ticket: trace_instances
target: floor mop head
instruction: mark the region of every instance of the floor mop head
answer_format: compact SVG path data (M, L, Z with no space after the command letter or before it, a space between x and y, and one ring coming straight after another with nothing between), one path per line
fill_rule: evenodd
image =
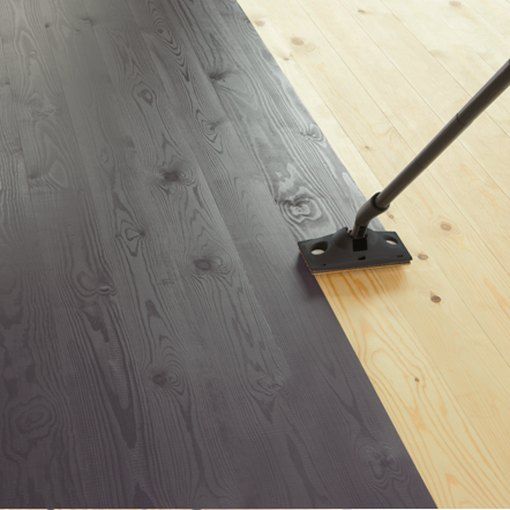
M306 264L312 273L323 273L408 263L413 259L396 232L367 230L365 236L361 239L354 239L347 228L343 228L335 233L324 237L299 242L298 246Z

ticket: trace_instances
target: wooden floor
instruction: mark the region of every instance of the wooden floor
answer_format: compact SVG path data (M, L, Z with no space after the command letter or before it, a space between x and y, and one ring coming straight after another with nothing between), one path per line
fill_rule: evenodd
M510 259L510 92L506 92L394 205L382 220L387 229L397 230L415 257L410 267L379 269L319 277L322 287L439 507L510 506ZM369 197L387 183L485 81L510 57L510 2L506 0L240 0L241 5L362 191Z
M0 0L0 507L270 507L432 507L434 503L321 290L298 256L296 239L313 236L339 222L350 221L362 197L235 1L219 0Z

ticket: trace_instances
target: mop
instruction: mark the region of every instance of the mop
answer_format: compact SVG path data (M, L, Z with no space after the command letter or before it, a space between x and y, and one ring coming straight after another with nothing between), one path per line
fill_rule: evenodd
M344 227L334 233L323 237L299 242L298 244L301 254L312 273L320 273L407 263L413 259L396 232L371 230L368 226L371 220L388 210L392 201L438 157L510 84L510 59L496 73L442 129L402 171L382 190L374 195L359 208L352 229Z

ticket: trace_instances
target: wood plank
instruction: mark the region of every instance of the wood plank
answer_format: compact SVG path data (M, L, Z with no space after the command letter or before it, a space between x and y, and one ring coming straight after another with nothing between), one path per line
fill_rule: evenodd
M41 259L37 228L28 190L26 170L15 111L15 99L5 64L6 60L3 46L0 42L0 167L1 171L0 204L0 368L2 387L0 394L0 406L2 410L2 445L0 453L0 493L3 501L18 501L20 506L35 507L43 504L41 481L37 480L37 460L42 457L53 459L52 466L44 481L45 486L54 487L58 480L74 472L76 466L71 452L72 412L64 388L69 380L69 358L58 341L55 331L54 313L48 303L47 276ZM57 444L63 451L57 456L53 448ZM14 472L16 483L9 483Z

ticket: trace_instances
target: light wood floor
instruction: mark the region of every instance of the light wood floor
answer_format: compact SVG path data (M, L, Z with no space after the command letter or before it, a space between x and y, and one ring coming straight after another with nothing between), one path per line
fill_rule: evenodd
M510 147L510 92L506 92L394 205L382 219L386 228L397 230L415 258L410 266L320 276L320 283L439 507L510 506ZM243 8L363 192L369 197L389 181L487 79L510 57L510 0L239 0Z

